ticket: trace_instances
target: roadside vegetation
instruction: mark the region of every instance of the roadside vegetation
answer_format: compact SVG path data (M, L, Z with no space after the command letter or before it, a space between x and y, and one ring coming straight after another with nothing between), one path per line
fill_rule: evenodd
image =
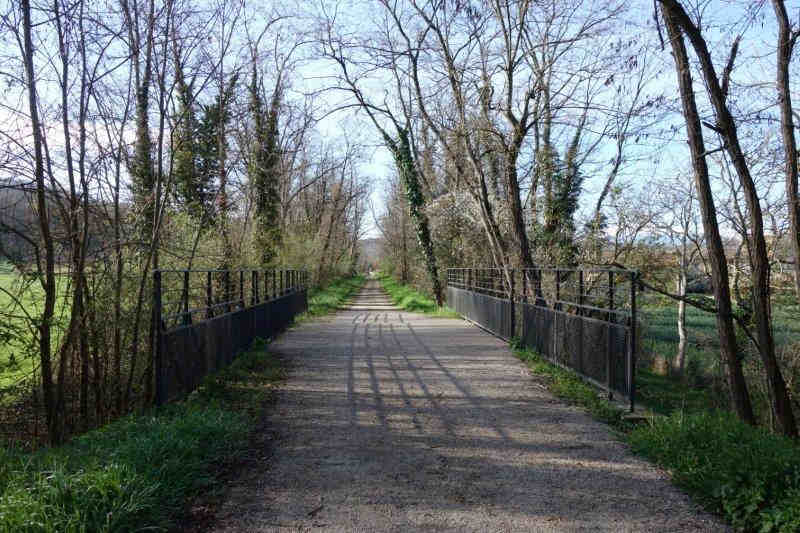
M339 278L333 281L322 289L312 288L309 293L308 306L308 310L304 316L311 317L315 317L323 315L336 310L342 305L363 286L366 278L362 275L356 275L357 276Z
M670 471L674 483L684 489L709 510L723 516L738 530L747 531L792 533L800 530L800 450L794 440L743 423L727 412L687 412L677 411L668 417L655 418L650 424L637 427L626 437L633 450Z
M268 344L258 339L250 350L238 356L229 367L206 378L202 385L185 400L138 414L131 414L73 439L65 445L28 452L12 448L0 449L0 532L122 532L138 530L168 530L184 518L186 502L201 494L206 501L218 491L220 477L247 447L253 429L275 386L286 375L281 361L269 353ZM317 317L336 309L364 284L363 275L338 280L311 293L307 317Z
M418 312L433 316L444 318L460 318L458 313L446 306L438 306L433 297L409 285L402 284L389 275L381 273L378 278L382 286L387 292L395 305L404 310L412 312Z
M675 484L686 491L706 509L725 518L738 530L788 533L800 530L800 449L793 440L741 422L729 412L708 409L708 399L703 391L680 385L648 372L638 376L643 390L662 391L663 395L640 398L655 412L669 415L646 416L645 421L633 422L626 418L626 411L608 402L599 392L571 371L553 365L531 350L512 343L514 354L527 365L531 372L543 380L554 395L584 408L595 418L610 425L620 438L630 444L632 450L669 471Z
M284 376L280 362L268 353L266 343L256 342L251 350L241 355L225 370L207 378L203 385L186 400L165 407L123 417L105 426L75 438L65 445L28 452L0 448L0 532L94 532L166 530L175 525L188 498L216 489L220 465L232 461L245 446L257 416L274 385Z

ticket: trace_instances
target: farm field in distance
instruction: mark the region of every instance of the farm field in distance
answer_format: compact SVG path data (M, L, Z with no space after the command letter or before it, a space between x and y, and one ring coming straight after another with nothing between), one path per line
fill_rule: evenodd
M26 317L26 313L32 317L37 317L43 303L43 292L37 280L25 280L9 264L0 264L0 390L13 385L31 374L38 364L36 347L30 347L34 337L33 324L31 319ZM56 322L65 321L66 309L57 300L56 309ZM55 337L53 345L56 350L58 337ZM60 284L58 291L65 290L64 284ZM54 333L58 334L60 328L55 328Z
M709 378L722 376L719 366L719 343L714 315L688 305L686 309L687 335L687 368L685 381L661 375L646 363L637 365L637 387L641 398L650 408L667 415L675 409L685 409L689 411L704 410L726 406L725 398L719 397L708 386ZM641 299L640 315L641 332L640 359L648 360L658 357L670 364L676 353L679 341L677 329L677 305L672 301L664 298L645 295ZM780 358L788 350L795 350L800 343L800 307L792 302L792 297L773 298L772 312L777 353ZM792 380L791 369L795 366L789 361L790 357L785 357L785 378ZM748 358L758 357L742 335L740 348L748 348Z

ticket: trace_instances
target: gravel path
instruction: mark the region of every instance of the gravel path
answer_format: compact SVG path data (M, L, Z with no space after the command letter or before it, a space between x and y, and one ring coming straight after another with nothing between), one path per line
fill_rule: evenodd
M301 325L282 336L271 348L289 361L290 375L269 415L270 444L261 465L244 473L219 511L215 532L301 531L474 531L478 532L511 531L727 531L726 527L691 504L686 496L669 484L666 474L633 455L609 433L608 427L554 398L510 352L506 344L466 322L401 312L391 306L376 282L369 282L350 307L330 318Z

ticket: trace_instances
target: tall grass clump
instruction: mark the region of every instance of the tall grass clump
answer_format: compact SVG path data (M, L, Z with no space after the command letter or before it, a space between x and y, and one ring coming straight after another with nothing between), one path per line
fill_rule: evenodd
M729 413L717 412L685 414L677 412L668 417L655 419L651 424L636 428L628 436L632 449L671 471L675 483L688 492L711 511L722 514L735 528L745 531L774 532L800 532L800 448L791 440L742 423Z
M380 275L378 278L384 290L388 293L394 304L404 310L411 312L417 312L444 317L458 318L460 314L445 306L439 308L433 298L418 291L408 285L402 284L392 277L388 275Z
M309 294L308 307L307 315L312 317L326 314L337 309L343 304L364 285L365 279L363 275L359 275L348 278L343 278L336 280L322 288L316 289L312 289Z
M203 386L187 400L141 414L129 415L74 439L65 445L30 453L13 450L0 450L0 532L115 532L165 530L175 525L187 500L197 494L215 490L218 465L233 458L245 447L256 415L268 390L265 386L282 377L281 364L265 351L263 344L257 343L253 350L238 357L229 368L208 378Z

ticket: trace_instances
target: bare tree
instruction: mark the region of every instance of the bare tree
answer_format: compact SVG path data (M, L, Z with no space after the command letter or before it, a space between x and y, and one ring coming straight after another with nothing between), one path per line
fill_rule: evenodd
M660 206L664 213L656 227L668 238L677 263L676 294L679 298L677 302L677 329L679 340L677 351L672 361L672 371L681 376L686 368L688 339L686 323L686 304L687 290L691 268L701 251L702 239L699 233L697 214L697 199L693 184L680 175L657 185Z
M776 358L772 324L769 281L770 271L760 198L746 158L740 143L735 122L727 103L730 75L737 55L739 40L735 40L721 79L718 76L705 40L700 29L691 19L677 0L659 0L663 10L686 36L698 57L707 89L707 93L715 114L716 124L711 127L725 141L723 146L742 185L747 205L749 218L752 272L751 277L757 348L763 362L769 384L773 411L781 432L788 436L797 436L797 427L786 385Z
M684 44L681 27L673 10L662 3L662 13L670 44L673 52L687 132L698 199L702 214L708 257L711 267L716 307L716 318L720 341L720 352L728 368L728 379L732 406L738 417L749 424L756 423L739 356L736 335L733 323L728 275L727 263L718 224L707 164L705 159L706 150L693 90L690 61Z
M55 255L48 213L45 182L45 167L42 138L42 125L39 119L39 106L36 83L36 73L34 69L34 49L31 35L32 29L31 8L29 0L22 0L20 6L22 14L22 38L19 42L24 64L31 127L34 145L34 174L36 185L37 208L40 232L44 254L36 253L37 265L40 279L45 295L45 299L38 330L39 336L39 356L41 368L42 386L50 438L57 443L61 436L56 431L60 415L57 411L57 405L53 387L51 332L56 296L55 273Z
M800 199L798 195L798 154L795 135L795 129L791 96L789 68L793 52L800 30L792 28L783 0L771 0L778 23L778 30L776 82L781 118L781 131L785 163L785 185L787 206L790 224L789 238L794 255L794 261L793 266L796 297L800 298Z

